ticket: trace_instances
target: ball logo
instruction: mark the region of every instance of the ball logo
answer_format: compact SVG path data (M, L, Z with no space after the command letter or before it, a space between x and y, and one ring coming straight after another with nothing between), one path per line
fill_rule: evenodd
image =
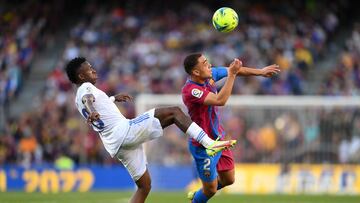
M193 96L197 98L201 98L202 94L203 96L203 91L200 90L195 88L196 89L192 89L192 92L191 92Z

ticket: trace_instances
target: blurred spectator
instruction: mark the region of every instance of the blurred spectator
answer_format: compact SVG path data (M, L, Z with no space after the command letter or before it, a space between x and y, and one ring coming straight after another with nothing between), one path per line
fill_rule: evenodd
M2 118L8 115L9 106L19 93L21 89L24 79L29 75L35 55L40 50L48 44L49 35L48 34L53 24L57 22L59 9L62 5L61 3L47 2L40 3L32 1L20 1L15 2L9 1L1 2L0 17L0 115L0 129L4 129L4 123Z

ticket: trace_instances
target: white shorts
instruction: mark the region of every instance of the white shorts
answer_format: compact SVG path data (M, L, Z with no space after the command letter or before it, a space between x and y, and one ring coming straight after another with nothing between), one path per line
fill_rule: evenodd
M122 163L127 169L133 180L136 181L142 177L146 170L147 160L145 154L144 149L142 145L143 143L154 139L163 136L163 130L159 120L154 117L155 109L152 109L133 119L129 120L130 127L128 132L119 150L116 155L116 156Z

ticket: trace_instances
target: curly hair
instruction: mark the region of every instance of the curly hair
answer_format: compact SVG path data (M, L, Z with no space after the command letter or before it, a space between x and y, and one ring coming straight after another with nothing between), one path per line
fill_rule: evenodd
M72 83L77 84L78 80L77 74L79 69L82 66L80 65L86 61L86 58L82 57L77 57L69 61L65 68L67 75L69 79Z

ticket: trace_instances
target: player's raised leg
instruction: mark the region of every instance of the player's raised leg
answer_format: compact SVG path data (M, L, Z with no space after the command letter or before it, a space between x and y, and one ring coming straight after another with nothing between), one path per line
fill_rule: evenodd
M187 116L184 113L179 107L167 107L163 108L155 108L155 116L160 122L162 127L165 128L170 125L174 124L178 126L182 131L200 143L209 150L205 151L211 156L213 156L217 153L233 146L236 144L236 140L220 141L214 141L213 139L209 138L205 131L201 128Z
M137 186L137 190L136 191L132 197L130 201L130 203L144 203L151 189L151 179L148 171L147 168L145 172L143 175L140 179L135 182Z

